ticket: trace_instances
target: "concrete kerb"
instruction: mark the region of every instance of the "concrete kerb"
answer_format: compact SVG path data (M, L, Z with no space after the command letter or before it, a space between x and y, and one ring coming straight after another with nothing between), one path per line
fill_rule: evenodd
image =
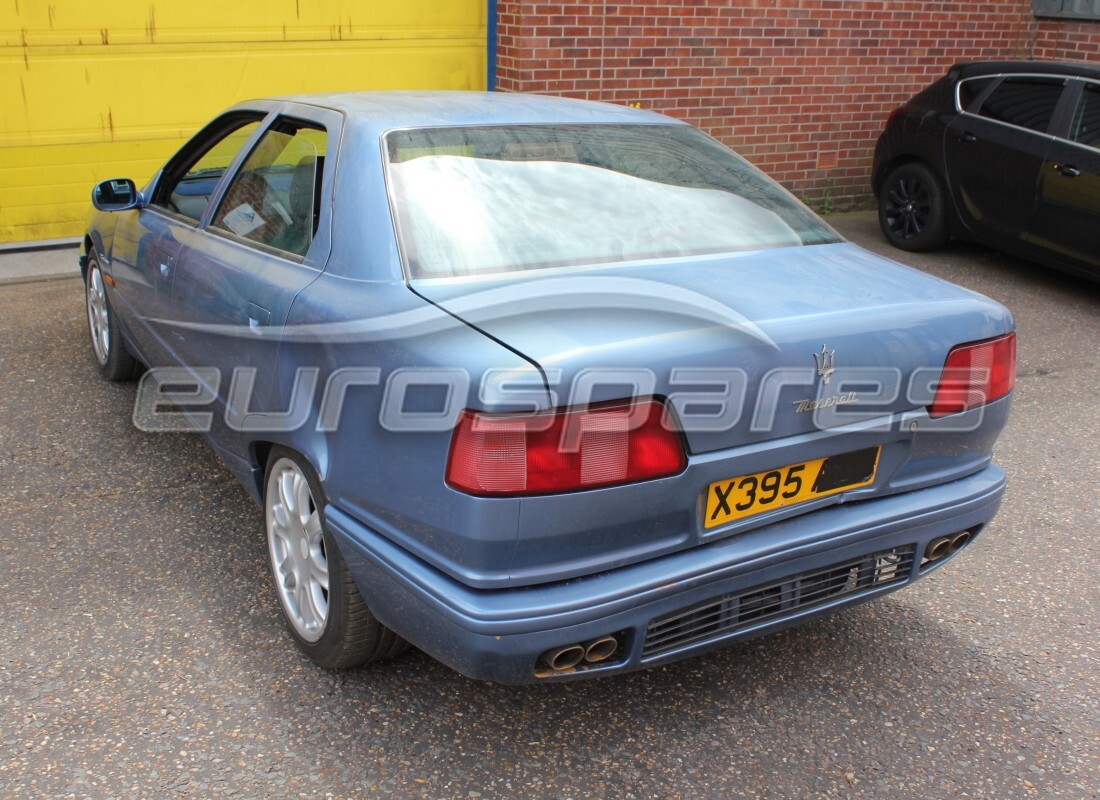
M6 247L0 250L0 285L65 279L80 276L78 260L79 254L79 245L69 241L45 246L32 246Z

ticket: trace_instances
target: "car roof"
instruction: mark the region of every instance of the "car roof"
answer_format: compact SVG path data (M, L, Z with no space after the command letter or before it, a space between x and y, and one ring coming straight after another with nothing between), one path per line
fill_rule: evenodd
M956 64L950 69L948 74L958 79L984 75L1007 73L1052 74L1092 78L1100 78L1100 67L1084 63L1029 61L992 61L988 62L965 62Z
M267 99L312 105L341 112L351 121L373 127L423 127L457 125L516 124L682 124L678 121L653 112L623 106L545 95L475 91L378 91L307 94L282 96Z

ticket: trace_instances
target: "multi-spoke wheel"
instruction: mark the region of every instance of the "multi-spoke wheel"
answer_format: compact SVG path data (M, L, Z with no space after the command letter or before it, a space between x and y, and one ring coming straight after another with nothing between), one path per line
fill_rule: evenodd
M949 237L946 216L946 197L942 183L932 170L923 164L914 162L902 165L891 172L884 182L879 194L879 221L886 238L896 247L912 251L931 250L943 245Z
M288 627L301 649L318 665L334 668L349 667L396 655L408 645L373 616L355 584L335 543L324 529L322 515L324 505L322 489L314 473L298 455L277 447L269 456L264 499L268 549L274 584Z
M304 474L292 461L283 458L273 469L269 478L268 527L268 541L275 585L288 621L300 637L309 642L316 642L324 632L329 612L329 571L325 543L321 528L320 511L315 502Z
M136 375L138 365L119 334L107 295L104 277L95 255L90 253L86 275L86 305L90 336L94 355L104 377L112 381L128 380Z

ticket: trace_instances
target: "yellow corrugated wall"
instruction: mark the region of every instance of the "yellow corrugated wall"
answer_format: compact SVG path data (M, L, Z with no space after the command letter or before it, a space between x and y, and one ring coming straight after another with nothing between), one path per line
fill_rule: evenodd
M384 89L485 89L486 80L487 0L129 0L93 2L86 0L0 0L0 243L80 236L94 182L111 177L131 177L142 185L177 147L220 110L243 99L299 92Z

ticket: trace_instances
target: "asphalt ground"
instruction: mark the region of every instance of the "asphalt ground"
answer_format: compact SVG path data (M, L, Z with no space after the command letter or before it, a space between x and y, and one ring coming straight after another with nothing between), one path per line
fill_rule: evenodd
M135 387L100 381L88 343L80 282L72 279L0 286L0 581L0 798L246 797L607 798L955 798L1100 797L1100 499L1095 461L1100 370L1100 287L960 243L933 254L911 257L882 244L871 215L833 215L832 224L860 243L996 298L1013 310L1019 329L1019 377L1012 419L997 448L1011 484L999 517L965 554L905 591L791 630L646 673L571 684L507 687L469 680L415 651L377 667L337 673L316 669L299 655L284 631L267 573L260 512L198 436L141 433L130 423Z

